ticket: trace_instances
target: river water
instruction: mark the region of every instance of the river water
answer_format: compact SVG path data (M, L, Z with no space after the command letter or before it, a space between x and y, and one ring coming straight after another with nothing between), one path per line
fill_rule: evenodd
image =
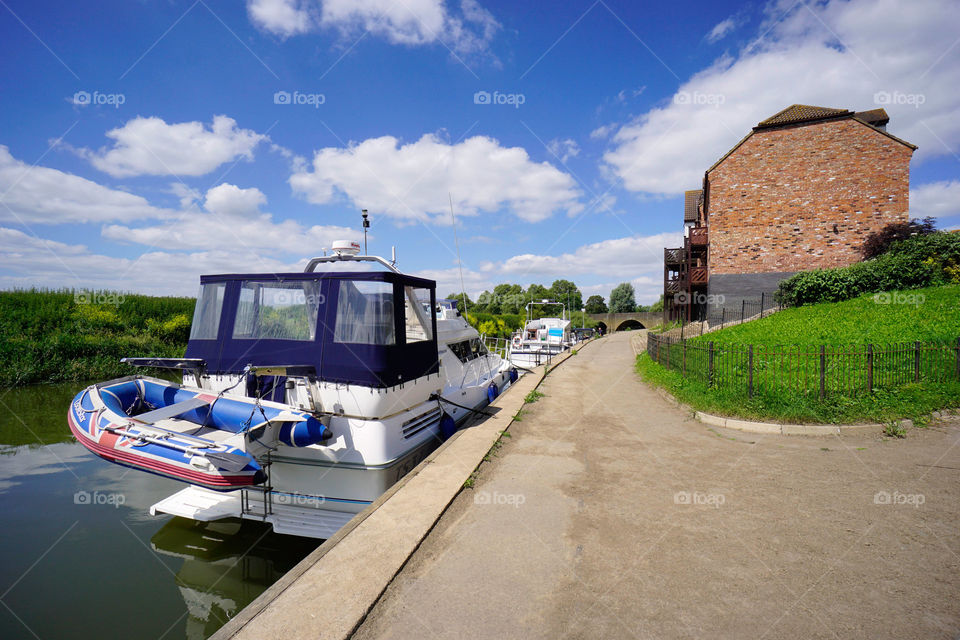
M67 407L83 383L0 390L0 611L0 638L172 639L208 637L316 547L319 541L274 534L269 527L256 522L231 520L203 525L179 518L149 516L149 506L186 485L109 463L75 443L66 422Z

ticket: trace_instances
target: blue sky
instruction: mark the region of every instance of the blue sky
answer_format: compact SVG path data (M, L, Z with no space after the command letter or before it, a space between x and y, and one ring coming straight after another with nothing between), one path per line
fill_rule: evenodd
M41 286L194 294L200 273L297 269L337 238L359 238L359 208L370 209L372 253L387 255L396 244L402 269L438 280L441 295L460 288L450 208L453 199L465 284L471 296L500 282L576 281L586 293L606 295L617 282L632 281L641 303L655 301L662 283L662 247L680 242L682 191L699 186L703 171L764 118L795 102L861 110L883 106L891 116L889 131L920 146L911 165L911 216L935 215L941 228L960 226L960 5L949 0L862 0L672 3L618 1L526 3L467 0L288 0L66 3L1 0L0 10L0 287Z

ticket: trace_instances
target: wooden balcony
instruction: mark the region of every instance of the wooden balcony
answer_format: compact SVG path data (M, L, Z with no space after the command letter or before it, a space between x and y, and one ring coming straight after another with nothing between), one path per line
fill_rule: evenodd
M691 285L700 285L707 284L708 280L708 268L704 266L702 267L695 267L690 270L690 275L689 280Z
M708 233L708 227L691 227L689 230L689 240L691 245L696 246L705 246L709 244Z
M678 265L686 262L686 256L683 248L664 248L664 259L665 265Z

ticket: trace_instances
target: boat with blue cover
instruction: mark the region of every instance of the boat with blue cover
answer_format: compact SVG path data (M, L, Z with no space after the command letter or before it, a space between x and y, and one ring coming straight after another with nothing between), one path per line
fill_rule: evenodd
M373 501L517 379L516 368L485 349L476 330L467 323L452 301L437 300L433 281L401 273L394 264L376 256L360 255L357 243L338 242L332 254L311 259L302 273L241 273L203 276L184 358L126 358L130 365L177 370L183 377L178 383L147 376L134 376L92 385L77 395L67 414L72 432L85 447L109 461L184 481L190 486L150 507L152 513L166 513L201 521L238 517L270 522L276 532L327 538Z

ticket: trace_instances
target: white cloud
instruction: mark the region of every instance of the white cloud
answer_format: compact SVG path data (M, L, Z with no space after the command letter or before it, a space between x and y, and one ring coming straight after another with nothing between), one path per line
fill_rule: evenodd
M246 217L260 214L259 207L266 204L266 197L259 189L255 188L242 189L229 183L223 183L208 190L205 200L205 208L212 213L225 216L235 216Z
M356 207L406 220L424 220L431 213L439 223L449 223L448 193L452 195L456 215L475 215L480 212L494 212L504 208L523 220L535 222L545 219L557 211L576 213L584 207L579 201L582 194L571 177L548 163L534 163L522 147L502 148L497 140L481 136L473 137L456 144L449 144L429 133L416 142L403 145L393 136L372 138L346 148L325 148L316 152L311 165L312 171L295 172L290 179L291 188L311 202L321 204L332 201L338 192L347 196Z
M612 239L581 246L573 252L560 255L547 255L525 254L514 256L500 263L486 262L481 264L480 270L484 272L528 276L568 276L591 274L603 277L636 277L646 272L663 271L663 247L681 246L683 236L681 232L656 234L651 236L634 236Z
M350 39L364 32L380 37L393 44L416 46L443 43L457 53L468 54L486 51L500 26L493 16L475 0L461 0L459 14L455 14L449 9L445 0L407 0L400 2L393 0L248 0L248 14L253 23L267 31L284 37L324 28L335 30Z
M252 160L254 147L268 138L251 130L238 128L235 120L226 116L214 116L211 128L198 121L170 124L157 117L136 117L123 126L109 131L105 135L114 141L113 147L98 150L80 149L79 153L99 169L115 177L151 175L199 176L211 172L222 164L242 158Z
M568 138L563 140L557 139L551 140L547 145L548 151L554 156L560 160L560 162L565 164L569 158L578 156L580 152L580 148L576 141Z
M266 197L256 188L243 189L225 182L207 191L204 204L206 211L186 211L179 218L158 225L135 228L121 225L107 225L102 230L103 237L120 242L132 242L154 247L232 251L238 258L244 260L246 255L319 255L321 248L330 247L334 240L345 239L359 240L360 235L356 230L344 227L316 225L308 227L292 219L275 222L271 214L260 212L259 207L266 204Z
M585 300L592 295L600 295L609 303L609 295L617 285L623 282L628 282L634 286L635 294L635 299L638 304L649 305L657 301L663 293L663 281L662 276L642 276L625 280L604 282L600 284L589 285L579 287Z
M940 217L960 215L960 181L953 180L924 184L910 190L910 218Z
M595 140L608 138L613 131L617 126L614 124L609 124L600 126L590 132L590 138Z
M311 17L307 8L308 4L299 0L249 0L247 6L250 19L253 23L270 32L283 37L305 33L311 28Z
M173 215L173 211L153 207L142 197L109 188L78 176L42 166L31 166L13 157L6 146L0 145L0 220L41 224L80 223L167 217Z
M704 172L761 120L794 103L863 110L884 107L892 119L888 131L919 146L915 160L945 154L960 143L960 94L952 89L960 84L960 47L953 47L960 27L960 5L952 0L918 0L905 5L895 0L832 0L824 4L784 3L770 7L771 16L777 18L787 9L785 19L759 26L766 35L733 57L722 57L679 87L671 102L651 110L618 130L604 160L630 191L677 194L698 184Z
M737 25L735 18L732 16L715 25L707 35L706 40L712 44L722 39L732 31Z
M236 250L212 250L190 253L159 251L148 252L136 259L131 259L92 253L83 245L73 245L34 237L15 229L0 227L0 264L4 265L0 278L0 288L43 286L54 288L69 287L80 289L106 289L118 291L132 291L155 295L196 295L200 274L236 272L242 270L273 272L300 272L305 263L287 262L248 253L240 255Z

